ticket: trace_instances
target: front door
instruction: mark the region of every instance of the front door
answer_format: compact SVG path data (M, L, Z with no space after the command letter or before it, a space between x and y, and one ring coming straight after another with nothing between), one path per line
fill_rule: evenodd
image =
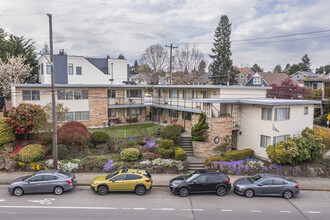
M232 133L232 150L237 150L237 140L238 130L233 130Z
M123 174L119 175L111 179L109 183L109 190L112 191L126 191L125 185L126 183L126 174Z
M34 176L28 179L28 183L24 186L24 189L23 189L25 193L30 193L45 192L45 189L41 187L43 182L43 175L37 175L39 176Z
M258 195L271 195L272 193L272 181L274 180L270 179L265 179L267 180L262 181L259 183L258 184L255 189L255 194Z
M218 174L208 174L206 180L205 187L205 191L215 191L216 186L218 182Z
M206 191L206 178L207 176L205 175L201 175L199 176L193 180L192 181L192 182L190 186L191 193L192 192L201 192Z

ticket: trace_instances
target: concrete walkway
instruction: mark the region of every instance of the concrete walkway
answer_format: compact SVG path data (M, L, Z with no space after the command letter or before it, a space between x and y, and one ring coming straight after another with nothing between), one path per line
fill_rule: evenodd
M330 178L318 178L296 177L291 177L299 182L299 188L303 190L313 190L326 191L330 191ZM170 180L179 174L152 174L153 181L154 187L168 187ZM0 172L0 184L4 185L11 184L9 183L19 177L31 174L31 172ZM106 174L104 173L76 173L77 180L79 185L88 186L95 177ZM244 177L248 176L242 176L230 175L231 183L233 183L239 178Z

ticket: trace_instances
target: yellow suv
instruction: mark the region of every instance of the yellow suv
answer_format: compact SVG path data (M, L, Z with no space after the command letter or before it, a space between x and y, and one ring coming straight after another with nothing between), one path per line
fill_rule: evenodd
M94 178L91 184L91 189L96 192L97 192L101 195L106 195L110 191L131 191L135 193L140 196L144 195L146 191L152 189L152 178L150 174L146 170L134 169L122 169L110 174L104 175Z

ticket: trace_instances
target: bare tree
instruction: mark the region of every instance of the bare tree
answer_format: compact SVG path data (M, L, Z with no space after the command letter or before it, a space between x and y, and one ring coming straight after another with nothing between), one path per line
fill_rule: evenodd
M11 91L11 84L20 84L24 83L29 76L32 69L29 64L24 64L26 60L24 56L20 55L16 57L11 57L7 54L7 62L3 62L0 58L0 90L2 90L3 95L7 96L10 95Z
M203 54L200 50L193 46L186 45L176 50L175 49L174 67L176 72L185 72L186 70L190 73L197 70L200 63L203 59L204 55Z
M142 55L140 59L140 64L141 62L142 66L144 65L148 66L148 68L143 68L151 71L149 72L144 72L145 75L149 78L153 85L154 84L158 84L159 78L162 73L167 69L169 61L168 54L166 50L159 44L155 44L148 47Z

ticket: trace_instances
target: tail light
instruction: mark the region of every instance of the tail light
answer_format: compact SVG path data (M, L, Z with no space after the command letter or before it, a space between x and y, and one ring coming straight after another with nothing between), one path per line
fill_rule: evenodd
M229 183L230 181L230 179L227 179L226 182Z
M150 179L147 179L144 181L149 182L150 182Z
M299 184L296 184L295 187L298 188L299 188Z
M70 184L70 183L74 183L73 182L72 178L71 180L66 180L66 182Z

